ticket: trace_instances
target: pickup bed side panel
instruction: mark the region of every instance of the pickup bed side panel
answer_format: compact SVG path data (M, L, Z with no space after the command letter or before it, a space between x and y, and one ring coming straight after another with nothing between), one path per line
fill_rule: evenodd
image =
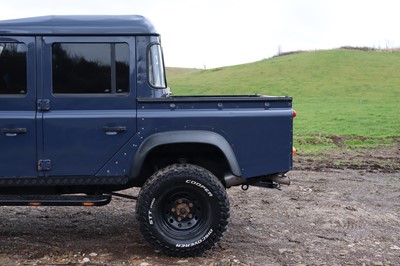
M273 97L253 99L245 98L241 99L237 98L233 101L222 97L217 99L200 98L192 101L187 100L179 101L167 100L163 101L139 100L138 113L138 127L141 131L142 136L146 136L161 132L185 130L200 130L214 132L224 137L231 147L235 154L242 173L242 177L249 178L269 174L289 171L292 166L292 126L293 122L291 104L291 98L275 99Z

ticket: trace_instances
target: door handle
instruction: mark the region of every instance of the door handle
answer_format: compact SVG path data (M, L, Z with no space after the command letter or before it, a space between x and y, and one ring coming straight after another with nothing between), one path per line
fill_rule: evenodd
M119 133L123 132L127 130L126 126L120 126L112 127L104 126L103 129L105 131L106 135L115 135Z
M18 135L19 134L23 134L27 133L27 129L25 128L2 128L1 131L1 133L5 134L5 136L10 137L14 137Z

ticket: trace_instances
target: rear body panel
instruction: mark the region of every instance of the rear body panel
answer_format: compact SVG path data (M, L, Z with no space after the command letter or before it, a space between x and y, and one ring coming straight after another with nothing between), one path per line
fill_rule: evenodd
M293 121L291 103L291 97L243 96L230 97L218 96L209 97L171 97L163 100L139 99L138 108L138 128L142 131L142 135L149 135L155 132L159 132L183 130L201 130L214 132L224 137L231 146L235 154L241 170L242 177L247 178L269 174L289 171L292 167L292 125Z

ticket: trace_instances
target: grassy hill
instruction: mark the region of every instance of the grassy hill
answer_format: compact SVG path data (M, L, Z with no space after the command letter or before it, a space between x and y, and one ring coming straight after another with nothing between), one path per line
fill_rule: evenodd
M297 146L303 146L304 150L310 151L339 146L344 147L366 146L398 143L400 136L400 52L377 52L353 50L330 50L322 51L302 52L268 59L253 63L206 70L194 70L169 76L168 83L175 95L253 94L258 93L268 95L291 95L294 100L294 107L299 115L295 120L295 142Z
M193 68L187 68L171 67L167 67L166 72L168 78L171 79L178 77L182 75L188 74L200 70Z

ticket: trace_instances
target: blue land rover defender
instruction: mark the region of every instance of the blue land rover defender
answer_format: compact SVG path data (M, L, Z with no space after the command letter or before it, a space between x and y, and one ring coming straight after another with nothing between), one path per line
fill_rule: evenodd
M273 187L290 183L286 174L292 167L292 129L294 113L291 98L256 95L224 96L172 96L166 81L160 37L149 20L141 16L46 16L14 20L0 21L0 205L53 206L71 205L80 206L96 206L108 204L113 196L127 196L117 192L132 187L142 187L137 198L136 212L142 234L157 249L173 256L188 256L200 254L218 242L227 228L230 209L226 188L241 185L244 189L251 185Z

